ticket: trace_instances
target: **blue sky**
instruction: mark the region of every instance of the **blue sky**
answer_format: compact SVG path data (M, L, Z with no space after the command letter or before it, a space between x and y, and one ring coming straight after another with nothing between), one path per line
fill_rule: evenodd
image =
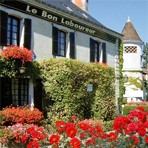
M90 15L92 16L101 23L107 27L111 29L120 33L121 33L124 26L129 16L131 21L135 28L138 34L144 43L148 43L148 0L89 0L88 6L89 12Z

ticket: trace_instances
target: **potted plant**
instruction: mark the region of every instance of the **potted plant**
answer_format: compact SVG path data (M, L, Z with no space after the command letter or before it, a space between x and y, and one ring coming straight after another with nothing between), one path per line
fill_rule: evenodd
M3 49L5 50L2 50L1 56L2 56L1 60L1 64L2 66L0 67L5 67L3 68L7 70L5 70L4 71L8 70L7 71L9 72L7 73L13 72L9 75L13 75L14 76L18 73L25 73L26 69L26 66L31 63L32 63L33 59L33 51L28 49L24 47L14 46L8 46Z

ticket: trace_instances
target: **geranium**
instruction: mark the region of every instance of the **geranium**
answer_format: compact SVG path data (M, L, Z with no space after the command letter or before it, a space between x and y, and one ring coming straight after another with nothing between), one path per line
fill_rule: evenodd
M27 49L27 48L16 46L8 46L3 50L2 51L2 55L8 60L18 59L19 60L23 63L28 62L32 62L33 53L32 50Z
M1 112L0 110L0 114L4 115L5 117L3 121L1 122L4 124L9 124L11 125L15 123L35 123L40 121L43 117L42 111L41 113L37 108L34 108L32 111L29 106L23 106L15 107L11 106L6 108L4 108Z

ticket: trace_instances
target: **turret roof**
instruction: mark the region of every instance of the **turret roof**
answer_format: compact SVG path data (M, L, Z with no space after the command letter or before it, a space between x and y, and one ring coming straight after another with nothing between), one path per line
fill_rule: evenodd
M124 40L133 41L138 41L142 42L142 41L134 27L132 23L129 18L128 19L122 31L123 37L122 39Z

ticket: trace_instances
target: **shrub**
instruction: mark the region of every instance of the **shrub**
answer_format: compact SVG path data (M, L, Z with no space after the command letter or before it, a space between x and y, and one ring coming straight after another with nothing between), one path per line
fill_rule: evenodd
M48 59L50 60L45 60L41 62L41 76L43 80L43 84L45 91L45 96L46 100L49 100L50 104L44 104L48 110L48 117L50 118L50 122L56 122L59 118L68 121L73 113L80 118L88 118L92 117L99 118L104 120L108 120L112 119L115 113L114 84L114 69L109 67L94 63L86 63L75 60L69 59ZM87 91L87 85L92 83L93 87L93 91L91 92Z
M144 108L146 112L147 110L148 112L148 105L125 105L123 109L123 115L128 115L130 112L131 111L137 108L137 106L140 106Z

